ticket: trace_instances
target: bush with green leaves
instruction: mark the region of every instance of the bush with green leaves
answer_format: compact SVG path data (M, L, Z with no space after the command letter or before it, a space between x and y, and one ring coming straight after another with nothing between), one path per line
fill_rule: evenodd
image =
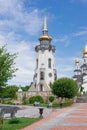
M16 124L20 123L20 120L17 118L13 118L9 120L9 124Z
M39 96L33 96L29 98L29 103L32 104L35 102L38 102L43 103L44 101L42 97L38 95Z
M27 104L27 99L26 94L24 94L22 100L23 104Z
M54 96L49 96L49 101L52 102L54 101Z
M61 78L57 80L52 84L52 90L53 94L54 94L58 97L60 97L65 98L63 97L68 98L72 98L76 96L78 91L78 86L77 82L72 79L68 78Z
M3 91L3 86L6 87L7 82L15 76L15 72L18 70L15 66L15 59L17 56L17 54L10 54L7 50L6 45L5 45L1 47L0 48L0 97L2 97L2 94L6 91Z

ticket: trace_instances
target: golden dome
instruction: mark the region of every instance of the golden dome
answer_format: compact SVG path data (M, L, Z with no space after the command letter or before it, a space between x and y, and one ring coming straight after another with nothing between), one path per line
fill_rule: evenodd
M79 62L78 58L76 58L75 63L75 64L79 64Z
M39 38L40 41L45 40L49 40L49 41L53 39L49 36L47 35L43 35L40 37Z
M43 35L38 38L38 40L42 41L43 40L47 40L51 41L52 39L48 34L47 24L46 19L46 15L44 18L44 24L43 31Z
M86 45L83 52L84 56L86 56L87 58L87 45Z

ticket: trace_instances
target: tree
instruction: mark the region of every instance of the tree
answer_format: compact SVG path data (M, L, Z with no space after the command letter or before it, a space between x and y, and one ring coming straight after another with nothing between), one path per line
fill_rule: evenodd
M77 82L72 79L68 78L62 78L57 80L53 83L52 88L52 92L59 97L61 97L64 98L62 97L68 98L72 98L77 95L78 90L78 86Z
M49 96L49 101L52 102L54 101L54 96Z
M2 98L14 98L15 99L17 97L16 92L18 91L18 87L15 85L10 85L12 86L7 86L5 89L4 87L1 95Z
M17 54L9 54L11 53L7 52L6 45L5 45L1 47L0 50L0 92L2 92L2 88L5 87L6 84L8 80L9 80L14 76L16 76L14 74L16 70L17 72L17 68L15 68L15 62L14 61L17 56Z
M26 85L28 86L22 87L23 92L24 91L28 91L30 87L31 86Z

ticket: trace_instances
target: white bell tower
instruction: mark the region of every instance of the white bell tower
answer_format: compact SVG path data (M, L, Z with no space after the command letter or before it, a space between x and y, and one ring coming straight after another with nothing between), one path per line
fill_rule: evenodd
M36 63L35 72L33 80L33 84L32 84L30 89L28 90L30 91L45 92L43 91L47 92L45 91L51 91L51 88L50 87L53 82L57 79L57 72L54 66L54 58L55 46L51 45L51 42L52 38L48 35L48 31L46 21L46 17L44 17L44 25L43 29L42 33L43 32L42 36L40 36L38 40L40 41L40 44L35 47L36 55Z
M83 78L83 82L82 87L83 87L85 92L87 93L87 45L86 45L83 52L83 56L84 62L82 66L81 66Z

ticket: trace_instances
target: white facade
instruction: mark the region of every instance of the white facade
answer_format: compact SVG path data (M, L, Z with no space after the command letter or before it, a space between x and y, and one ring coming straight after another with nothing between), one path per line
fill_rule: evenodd
M37 87L38 85L38 92L40 89L40 84L44 86L43 89L43 91L46 91L45 88L44 84L45 85L46 85L50 91L50 83L51 85L54 81L55 79L55 75L54 60L53 51L52 50L48 51L50 50L40 50L37 52L36 65L35 74L36 76L34 81L36 85ZM41 72L45 73L44 74L43 78L41 80ZM51 64L50 65L52 66L49 67L49 59L51 59ZM38 59L38 64L37 62Z
M87 76L86 74L83 78L83 82L82 87L83 87L85 92L87 92Z
M33 84L32 84L30 89L28 90L31 91L51 91L50 85L51 87L51 85L54 81L55 80L57 79L57 74L56 70L54 66L54 58L55 46L51 45L51 41L52 39L48 34L48 32L46 24L46 16L44 19L44 24L43 35L40 37L39 38L40 44L35 47L36 55L36 63L35 72L33 80Z
M84 90L82 91L87 92L87 45L86 45L83 52L83 63L80 67L79 64L79 60L76 59L75 64L75 70L74 71L75 75L73 77L74 80L77 80L78 84L84 88Z

